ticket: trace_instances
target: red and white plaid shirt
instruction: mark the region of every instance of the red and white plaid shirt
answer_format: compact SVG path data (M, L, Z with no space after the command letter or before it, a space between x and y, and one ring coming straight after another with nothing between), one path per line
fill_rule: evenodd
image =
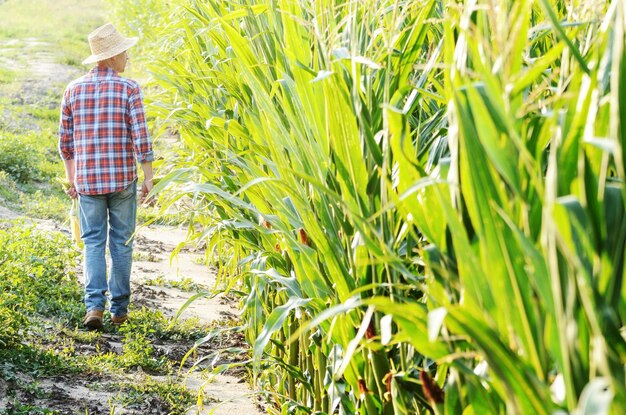
M121 191L137 179L137 162L150 161L154 159L146 122L141 90L135 81L121 77L112 69L96 67L84 76L71 82L67 87L63 95L59 130L59 151L63 159L68 160L74 159L76 172L75 185L78 193L89 195L98 195Z

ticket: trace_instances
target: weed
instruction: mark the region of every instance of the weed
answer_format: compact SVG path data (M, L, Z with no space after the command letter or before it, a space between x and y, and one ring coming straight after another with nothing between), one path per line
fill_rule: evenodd
M60 415L60 412L58 411L33 405L24 405L18 402L15 402L10 404L7 408L2 411L0 411L0 415Z
M21 183L32 181L39 178L39 172L37 168L38 160L36 148L28 144L21 142L17 136L5 134L0 136L0 170L4 171L9 174L12 178Z
M59 158L55 151L49 150L55 146L51 131L38 133L16 134L0 130L0 171L6 172L17 182L22 184L37 181L47 181L61 173L63 168Z
M76 327L72 328L74 329L61 328L60 332L68 338L72 340L77 343L84 344L91 344L95 343L102 337L102 333L98 331L86 331L80 330Z
M169 373L171 369L171 364L165 356L157 356L151 341L146 335L127 333L124 339L124 354L122 359L124 367L131 367L140 366L145 371L149 373Z
M61 320L69 324L77 324L84 309L82 302L82 289L72 269L79 253L71 246L71 241L60 233L46 234L38 231L32 226L28 227L15 224L5 230L0 230L0 296L6 307L11 307L26 316L40 315Z
M136 261L154 262L158 262L159 260L153 253L149 252L134 251L132 255L133 260Z
M147 377L145 381L140 384L119 385L123 392L125 392L125 396L119 396L118 401L125 407L131 409L135 407L143 410L145 403L150 402L152 406L160 406L170 414L174 415L187 413L188 409L197 402L198 398L183 386L177 383L173 380L169 380L165 382L159 382Z
M122 354L110 353L99 353L95 356L89 356L87 365L94 368L98 367L114 371L118 369L128 370L139 367L145 372L155 374L167 374L171 373L173 365L166 356L162 355L155 347L155 343L159 343L165 340L180 341L194 341L207 333L195 318L183 321L173 321L164 316L161 312L144 308L137 310L131 309L131 319L117 330L122 336ZM105 318L105 332L116 330L107 323ZM74 336L85 341L86 337L78 334ZM74 335L70 331L68 335Z
M175 341L188 340L194 341L206 334L206 328L201 325L198 319L174 320L166 318L160 310L151 310L144 307L132 312L132 319L126 324L120 327L120 332L125 333L129 332L142 333L156 339L163 340L173 340Z
M0 321L2 321L2 325L0 325L0 349L11 347L17 344L21 338L20 329L25 324L26 318L22 314L15 311L4 304L9 301L0 298Z
M6 172L0 170L0 198L10 202L13 202L17 201L17 184L13 178Z
M148 279L144 282L148 285L159 286L174 288L178 289L185 292L196 292L201 291L207 289L201 285L194 282L191 278L185 277L179 280L169 279L162 275L158 275L160 276L154 278Z
M82 365L78 364L75 360L58 354L54 350L42 349L27 345L21 344L13 348L9 349L0 350L0 361L4 362L0 368L0 373L4 379L11 379L11 374L17 372L23 373L33 378L63 374L78 373L82 371Z
M5 84L10 83L16 80L18 73L17 71L6 68L0 67L0 84Z
M70 206L69 198L65 194L61 195L57 191L47 190L37 190L33 193L22 193L19 197L19 205L25 207L26 212L29 216L44 219L54 219L58 221L63 222L67 220Z
M40 120L52 122L56 125L59 119L59 109L55 107L52 108L41 105L33 105L30 109L31 115Z

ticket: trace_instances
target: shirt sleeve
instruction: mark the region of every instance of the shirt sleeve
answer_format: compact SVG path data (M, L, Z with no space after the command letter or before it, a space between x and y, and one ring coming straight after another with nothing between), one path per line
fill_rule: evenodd
M152 147L149 136L143 103L143 95L139 87L137 85L131 92L128 103L129 111L129 115L128 119L130 131L134 146L136 158L140 162L149 161L153 161L154 157Z
M59 138L58 149L62 159L67 160L74 159L74 147L73 132L74 134L73 116L70 101L70 94L69 89L66 89L63 95L61 106L61 110L59 126Z

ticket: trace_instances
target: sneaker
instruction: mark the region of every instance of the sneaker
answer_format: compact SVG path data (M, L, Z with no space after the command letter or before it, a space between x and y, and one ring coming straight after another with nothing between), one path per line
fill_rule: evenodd
M83 323L89 330L98 330L102 328L103 324L103 311L99 310L91 310L86 313Z
M111 315L111 321L114 326L118 326L123 324L124 323L128 320L128 316L127 314L125 315L118 316L114 315Z

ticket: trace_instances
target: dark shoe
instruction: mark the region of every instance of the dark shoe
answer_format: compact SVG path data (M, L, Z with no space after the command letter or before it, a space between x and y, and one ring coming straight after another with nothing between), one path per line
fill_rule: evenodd
M99 310L91 310L86 313L83 323L89 330L98 330L102 328L103 324L103 311Z
M128 314L119 316L111 315L111 321L114 326L119 326L126 322L128 320L128 316Z

